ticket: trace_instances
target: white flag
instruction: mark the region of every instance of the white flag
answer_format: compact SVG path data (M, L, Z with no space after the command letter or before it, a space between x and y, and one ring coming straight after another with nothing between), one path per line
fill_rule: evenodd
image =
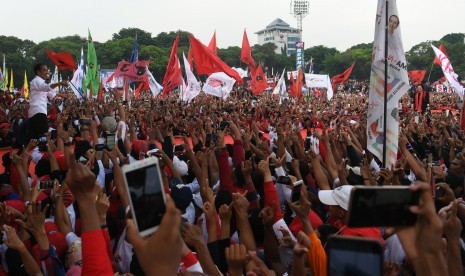
M184 65L185 69L187 82L186 87L181 94L182 100L189 103L190 102L199 94L201 90L201 86L200 84L195 77L191 70L190 65L187 60L184 54L183 52L183 55Z
M83 48L81 48L81 54L80 63L78 69L74 72L72 80L69 82L71 83L70 87L78 99L82 99L82 85L84 77L84 57Z
M55 84L59 82L59 71L57 66L55 66L55 69L53 75L51 77L51 84ZM59 91L60 86L58 86L55 88L54 89L57 94Z
M440 50L433 45L431 45L434 51L436 56L441 63L441 67L443 71L445 77L449 83L454 89L455 91L460 97L463 101L464 95L464 89L461 85L457 78L459 76L455 73L451 63L447 56Z
M203 86L202 90L207 94L213 95L225 99L228 97L235 83L235 79L230 77L223 72L217 72L210 75Z
M375 27L375 34L373 54L373 59L370 77L370 86L367 122L367 135L368 137L367 148L382 161L383 157L383 140L386 135L386 162L385 167L390 168L395 162L397 158L398 142L398 105L399 99L409 90L409 84L407 66L401 36L401 29L399 25L399 17L395 0L388 0L388 16L389 22L387 30L385 25L386 19L386 0L378 0L377 13ZM387 119L386 133L385 135L383 127L384 119L384 85L385 81L387 82ZM387 60L388 64L387 81L385 78L385 42L386 30L388 33L388 51Z
M273 94L277 94L282 95L285 93L286 93L286 85L284 77L285 75L285 69L283 69L283 73L282 73L280 78L273 91Z
M244 78L248 76L248 72L244 70L241 68L232 67L232 69L236 71L237 73L238 71L239 76L242 78Z
M156 97L161 91L163 87L157 82L150 71L149 70L147 65L146 68L146 69L149 87L152 93L153 97Z

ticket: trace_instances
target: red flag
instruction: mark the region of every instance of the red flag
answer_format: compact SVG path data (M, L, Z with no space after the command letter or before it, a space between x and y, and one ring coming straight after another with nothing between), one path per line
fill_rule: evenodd
M176 60L177 64L173 70L172 69L172 74L169 75L167 80L164 80L162 97L164 98L166 96L173 90L177 87L182 85L182 73L180 63L178 57L176 57Z
M149 89L148 80L148 76L145 76L144 80L141 82L134 92L135 98L138 99L141 91L144 91Z
M98 101L102 100L103 96L103 81L101 78L100 83L100 85L98 93L97 98Z
M303 78L302 70L300 67L299 69L296 81L294 85L295 89L295 94L296 92L298 98L298 102L299 104L302 100L302 96Z
M255 70L256 66L254 59L252 57L251 52L251 48L248 39L247 35L246 30L244 30L242 43L241 54L240 58L242 62L243 62L248 65L251 69L252 70L250 71Z
M448 55L443 44L441 44L439 48L440 51L444 53L447 58L448 56ZM439 57L435 57L434 61L432 62L435 64L439 66L441 66L441 61L437 58Z
M408 72L408 76L414 85L415 84L421 84L425 76L426 72L426 70L413 70Z
M213 54L217 55L217 51L216 36L216 31L215 31L213 36L208 46L208 47L213 53Z
M192 68L193 68L192 60L193 60L192 56L191 47L189 47L189 49L187 59L191 69Z
M264 74L263 69L261 65L259 65L252 78L251 85L251 89L254 94L257 95L261 93L267 88L268 88L268 85L266 76Z
M171 90L178 86L182 86L182 80L181 78L182 74L181 69L179 65L179 59L177 53L178 45L180 34L178 33L174 42L166 70L163 81L163 97L169 94Z
M43 51L52 61L58 68L59 70L76 69L77 69L73 56L70 53L66 52L60 52L56 53L52 51L48 50Z
M114 73L113 73L107 81L107 82L111 81L114 77L124 77L132 81L136 81L138 82L143 80L146 75L147 74L146 69L150 62L151 61L137 61L133 63L127 62L128 61L123 61L118 63L118 66Z
M223 72L229 76L235 79L238 83L242 84L243 80L237 72L231 68L217 56L211 53L211 51L197 39L192 35L189 38L191 47L191 51L193 56L195 67L198 74L202 74L209 75L216 72Z
M297 97L297 92L295 86L295 81L291 70L290 75L290 80L289 78L290 83L289 87L290 91L289 91L290 93L289 94L293 97Z
M336 84L341 84L345 82L349 77L352 71L355 64L355 61L349 68L342 73L334 76L331 80L332 80L333 85Z

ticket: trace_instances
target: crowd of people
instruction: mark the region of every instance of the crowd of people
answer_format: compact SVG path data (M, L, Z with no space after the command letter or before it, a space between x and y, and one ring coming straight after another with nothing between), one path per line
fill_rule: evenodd
M0 91L0 144L3 172L0 176L0 222L2 230L0 275L295 275L327 275L326 243L332 235L365 237L378 240L384 248L384 275L462 275L465 254L462 229L465 221L464 188L465 166L464 135L455 97L447 93L430 93L426 99L423 93L426 87L417 84L414 92L401 99L399 150L397 162L392 168L381 168L381 162L366 149L367 88L337 91L331 101L308 93L300 102L289 99L280 102L279 96L266 93L256 96L241 88L235 89L227 100L201 94L189 104L180 101L178 93L172 92L165 98L152 98L150 91L124 101L118 91L110 91L100 99L78 99L66 89L67 82L49 85L46 65L40 64L35 68L36 78L32 81L29 98ZM346 225L350 192L354 185L376 186L381 185L402 185L421 192L420 203L410 210L419 216L415 225L396 229L384 228L354 228ZM159 158L166 195L166 212L157 231L149 237L141 237L135 227L121 167L142 159ZM303 181L300 201L291 202L292 183ZM103 144L108 133L116 135L115 146L111 149ZM280 176L289 176L291 183L279 183ZM146 154L152 149L160 150L153 157ZM419 107L420 100L427 103Z

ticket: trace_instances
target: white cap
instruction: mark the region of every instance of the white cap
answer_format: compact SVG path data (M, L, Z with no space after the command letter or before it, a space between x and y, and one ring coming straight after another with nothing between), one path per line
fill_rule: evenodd
M344 209L344 210L348 210L350 197L353 186L349 185L344 185L332 190L320 190L318 194L318 196L320 200L323 204L330 205L337 205Z

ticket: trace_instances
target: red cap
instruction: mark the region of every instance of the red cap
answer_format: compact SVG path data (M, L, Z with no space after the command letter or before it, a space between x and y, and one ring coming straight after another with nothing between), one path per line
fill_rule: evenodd
M10 128L8 127L10 126L9 123L5 122L6 123L1 123L0 125L0 129L6 127Z

